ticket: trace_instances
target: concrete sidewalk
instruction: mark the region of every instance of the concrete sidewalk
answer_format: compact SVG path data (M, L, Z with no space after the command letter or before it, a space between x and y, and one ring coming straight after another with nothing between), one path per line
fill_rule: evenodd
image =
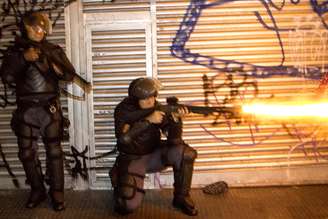
M127 216L123 216L117 215L113 210L112 203L112 191L101 190L93 191L66 191L66 210L62 212L54 212L51 208L48 201L41 204L35 209L31 210L24 207L28 194L28 190L0 190L0 219L20 219L31 218L35 219L56 218L76 218L80 219L91 218L116 218L139 219L168 219L191 218L214 219L224 218L235 219L277 219L328 219L328 185L315 185L313 186L275 187L249 188L230 188L227 193L219 195L209 195L205 194L199 189L192 189L192 195L199 210L199 215L195 217L190 217L173 208L171 204L172 196L172 190L167 189L161 190L147 190L143 205L134 213Z

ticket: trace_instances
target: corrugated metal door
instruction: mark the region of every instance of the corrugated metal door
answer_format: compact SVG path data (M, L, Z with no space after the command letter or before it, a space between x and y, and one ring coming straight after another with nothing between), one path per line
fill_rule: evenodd
M127 12L134 12L149 11L150 4L151 0L126 0L114 1L108 2L110 1L89 0L83 0L83 12L86 13L100 13Z
M127 89L130 82L134 79L138 77L152 76L152 62L151 25L149 13L145 12L130 12L128 13L88 14L85 16L86 28L86 36L88 64L88 72L92 72L93 90L92 100L90 102L89 115L90 127L89 125L90 153L91 156L98 156L107 152L115 147L116 141L115 137L113 112L116 105L127 96ZM114 155L90 161L91 166L90 183L90 188L109 188L109 181L108 170L113 165L116 155Z
M13 188L17 187L13 182L14 179L17 179L20 187L25 187L25 174L22 165L18 158L18 150L17 141L15 136L10 127L11 113L16 109L16 105L12 106L8 106L2 109L0 106L0 140L1 148L3 153L0 159L0 188L3 189L9 188ZM53 34L48 37L47 39L52 42L59 45L65 50L65 29L64 14L62 9L52 13L53 19L60 11L60 16L56 23L55 27L53 29ZM13 40L12 32L16 28L12 28L6 29L5 27L0 43L0 49L6 48L5 46L8 42ZM42 163L43 170L45 170L45 150L42 142L40 139L39 144L39 153L40 159ZM64 114L67 118L68 114L68 106L66 97L61 97L61 101ZM66 187L71 187L71 178L66 169L65 172L66 176L65 179ZM65 152L69 152L69 142L62 142L63 147ZM11 102L15 102L15 97L9 89L9 99ZM4 93L4 88L2 83L0 83L0 94L3 95ZM11 17L12 18L6 18L5 22L13 22L15 18ZM10 170L14 174L11 178L10 174L9 174ZM3 5L4 1L0 0L0 4ZM2 105L4 100L0 100ZM29 3L26 7L29 8ZM7 170L6 166L8 167L9 171Z
M279 101L310 97L319 84L315 79L324 74L327 63L327 28L324 17L325 4L314 1L255 1L219 0L215 1L193 0L158 0L156 4L157 25L158 77L165 87L160 93L161 98L174 95L178 97L182 103L197 105L207 105L218 106L240 104L255 97L262 100L270 99ZM221 117L194 115L185 118L184 135L186 142L196 149L199 155L195 166L194 185L202 185L224 179L231 185L262 185L316 183L327 182L327 157L328 146L325 140L326 128L321 125L318 133L316 124L294 124L290 121L276 122L264 120L258 123L248 121L237 125L235 120ZM161 174L162 185L171 185L172 181L170 172Z
M305 98L311 96L318 85L317 79L323 75L327 61L327 26L325 22L325 4L315 1L256 1L220 0L214 1L196 0L120 1L109 3L91 1L84 1L84 13L127 11L132 12L142 10L156 12L157 23L152 25L157 27L157 39L153 39L154 51L157 50L157 60L154 60L154 76L159 78L164 86L159 97L163 103L166 97L176 95L184 104L221 106L225 104L229 106L239 105L255 97L262 100L273 99L279 101L300 97ZM245 186L254 185L296 184L327 182L328 169L326 157L328 147L325 139L326 129L320 125L320 133L316 124L266 121L236 123L235 119L212 116L191 115L185 119L184 132L185 141L198 150L199 156L195 164L194 185L202 185L224 179L231 185ZM100 82L96 82L92 111L94 118L94 134L96 153L98 142L113 142L112 117L111 112L118 101L115 96L110 104L100 104L109 95L117 95L116 91L104 90L102 95L97 87ZM93 57L95 71L100 66L99 72L106 71L103 63L110 62L109 58ZM172 174L169 170L161 174L161 185L172 186ZM99 112L108 116L107 124L101 129ZM107 161L95 161L101 166L110 166L113 160L109 157ZM126 79L125 90L129 81L124 72L116 80ZM105 177L103 181L107 180L107 172L96 171L96 175ZM113 59L113 67L123 65ZM99 32L93 32L94 38L103 34ZM117 44L116 40L103 47ZM111 82L113 87L118 87L117 83ZM136 61L138 67L140 62Z

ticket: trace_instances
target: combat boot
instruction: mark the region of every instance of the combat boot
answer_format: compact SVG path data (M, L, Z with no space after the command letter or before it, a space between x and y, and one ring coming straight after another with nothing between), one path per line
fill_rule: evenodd
M31 209L36 207L43 201L47 198L47 196L45 190L45 189L38 190L32 189L30 193L30 195L28 200L25 206L27 207L25 208L29 208Z
M193 171L193 167L194 161L197 155L197 152L193 149L188 146L186 146L184 150L182 162L181 161L181 166L179 169L173 168L174 172L174 194L173 203L172 201L173 206L180 209L186 214L190 216L195 216L198 214L198 210L197 210L193 201L190 196L190 191Z
M43 181L43 177L40 162L37 160L23 160L22 162L27 179L27 183L30 184L31 188L30 194L28 200L25 205L26 208L34 208L38 206L39 204L47 198L46 192Z
M197 210L193 201L190 196L190 195L183 196L177 195L175 195L172 203L174 207L180 209L186 214L190 216L195 216L198 214L198 210Z
M58 149L53 148L49 151L52 156L48 155L47 160L48 158L49 184L50 182L49 194L51 201L52 206L55 211L61 211L65 209L64 200L64 173L63 160L63 156L62 152Z
M62 191L54 191L50 190L49 193L49 194L51 201L52 206L55 211L63 211L65 209L64 198L64 192Z

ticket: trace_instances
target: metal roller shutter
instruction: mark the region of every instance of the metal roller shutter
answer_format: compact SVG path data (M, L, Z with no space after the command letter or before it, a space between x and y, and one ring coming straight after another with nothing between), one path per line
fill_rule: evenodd
M128 84L133 78L143 75L158 77L165 87L160 93L160 101L164 102L166 97L176 95L182 103L200 105L219 105L226 101L233 105L254 98L279 100L311 97L319 82L311 78L323 76L326 59L327 32L324 21L325 4L314 1L220 1L170 1L166 0L152 1L123 1L107 2L90 0L82 2L87 31L84 39L87 46L88 72L93 72L91 77L94 83L94 93L89 104L89 134L90 156L99 155L111 149L115 144L112 113L115 106L125 95ZM231 185L262 185L314 183L327 182L327 145L323 136L327 133L323 126L318 134L315 125L306 123L294 125L288 122L284 125L280 123L266 121L236 124L235 120L211 116L191 115L185 119L184 134L185 140L198 151L199 155L195 166L194 185L202 185L219 180L225 180ZM125 24L119 23L126 18L125 23L131 23L135 18L128 20L127 14L146 12L156 13L157 23L152 19L152 28L157 27L157 39L150 39L134 28L122 28ZM90 187L95 188L108 188L109 180L106 173L114 160L114 156L90 161L90 166L97 169L91 171ZM142 50L152 44L152 73L148 75ZM172 175L169 170L161 174L161 185L168 186L172 185ZM136 36L139 40L130 41L131 36Z
M89 121L91 121L89 128L89 134L90 156L98 156L103 154L114 148L116 144L113 113L116 105L127 96L127 89L129 84L133 79L152 75L152 66L151 29L149 13L140 12L118 13L94 14L86 15L86 39L88 55L88 72L92 72L93 90L92 100L90 101L89 116ZM91 161L89 166L93 167L90 175L91 179L89 180L91 188L109 188L109 181L108 170L112 167L115 160L116 154Z
M176 95L182 103L201 105L221 105L224 101L239 104L256 97L255 83L258 89L257 98L278 100L310 97L318 86L318 81L311 80L310 68L319 68L321 76L327 63L327 31L321 19L313 9L315 5L313 1L178 1L160 0L156 2L157 27L158 77L165 87L160 93L162 100L166 97ZM325 127L321 126L321 132L315 133L316 124L298 124L294 126L288 121L285 128L281 122L262 121L258 124L245 122L238 125L234 120L224 119L217 120L212 116L191 115L184 120L184 140L198 151L193 184L202 185L224 179L231 185L264 185L326 182L327 174L322 173L328 167L326 158L328 146L325 140ZM169 185L173 182L169 172L161 175L163 185ZM279 66L287 66L291 71L300 70L298 77L288 76L289 71ZM258 77L263 73L269 74L265 77ZM252 75L245 78L241 74ZM280 28L276 32L271 28ZM173 43L172 53L170 50Z
M86 13L105 13L110 12L108 13L117 12L132 12L149 11L150 4L150 0L137 0L139 1L123 0L110 2L95 0L83 0L83 12Z

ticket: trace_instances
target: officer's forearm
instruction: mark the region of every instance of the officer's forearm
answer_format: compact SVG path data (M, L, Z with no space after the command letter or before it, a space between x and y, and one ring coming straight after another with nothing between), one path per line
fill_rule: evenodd
M151 124L151 123L145 120L136 123L125 133L124 133L120 136L118 140L120 144L127 145L131 145L136 137L138 136L146 130L148 129Z
M155 111L154 110L153 108L149 109L142 109L127 113L124 116L124 122L130 124L132 124L138 121L142 120L148 116Z

